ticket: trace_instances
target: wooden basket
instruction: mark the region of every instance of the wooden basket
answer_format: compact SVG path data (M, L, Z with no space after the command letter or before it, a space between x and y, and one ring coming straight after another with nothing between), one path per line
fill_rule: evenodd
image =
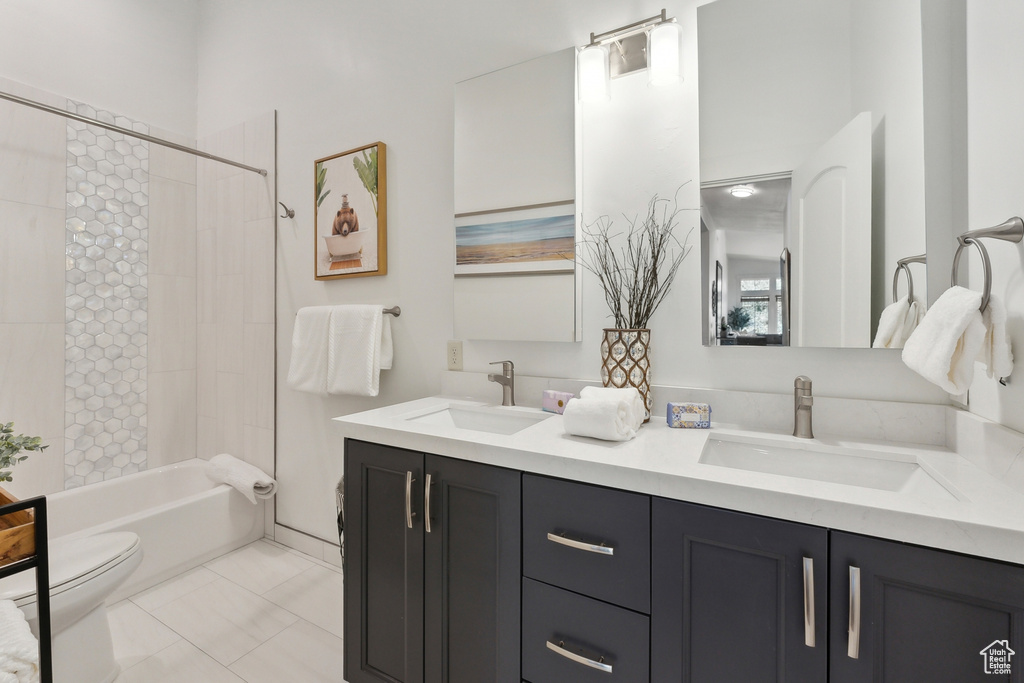
M29 509L0 515L0 567L32 556L35 552L33 514ZM0 506L19 501L0 486Z

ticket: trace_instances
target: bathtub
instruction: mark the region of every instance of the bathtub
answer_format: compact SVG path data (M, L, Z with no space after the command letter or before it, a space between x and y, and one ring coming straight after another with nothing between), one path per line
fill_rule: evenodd
M90 535L110 531L132 531L140 537L144 557L139 567L111 598L110 602L132 595L218 556L264 537L264 500L254 505L228 485L214 483L205 476L204 460L192 459L119 478L49 495L47 499L49 537Z

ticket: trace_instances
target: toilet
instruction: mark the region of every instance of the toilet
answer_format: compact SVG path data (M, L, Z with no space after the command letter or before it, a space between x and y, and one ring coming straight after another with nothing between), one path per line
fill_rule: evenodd
M58 538L49 543L50 602L53 672L55 681L81 683L111 683L117 676L121 669L115 660L105 605L106 598L131 575L141 562L143 554L138 536L130 532L113 532L75 538ZM0 580L0 600L12 600L24 613L34 633L38 634L36 588L34 571L27 571Z

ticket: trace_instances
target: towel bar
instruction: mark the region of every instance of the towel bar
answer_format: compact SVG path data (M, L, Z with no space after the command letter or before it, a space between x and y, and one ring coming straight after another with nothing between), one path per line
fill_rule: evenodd
M956 286L958 278L958 268L961 255L968 244L972 244L977 247L981 255L984 273L984 284L983 295L980 309L983 313L988 306L991 294L992 277L991 264L987 249L979 238L992 238L1017 243L1021 242L1024 237L1024 221L1019 217L1014 217L999 225L989 228L975 230L964 233L957 238L959 244L954 256L951 275L951 286Z
M896 269L894 273L892 291L893 304L898 300L897 289L899 275L901 271L906 273L908 304L914 302L914 290L912 274L909 268L908 264L913 263L926 263L926 254L922 254L916 256L908 257L898 260Z
M401 315L401 309L398 305L388 308L384 308L382 311L383 314L391 315L397 318Z

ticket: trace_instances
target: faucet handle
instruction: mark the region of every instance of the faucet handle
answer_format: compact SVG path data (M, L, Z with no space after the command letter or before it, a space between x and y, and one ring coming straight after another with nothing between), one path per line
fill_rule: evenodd
M810 390L812 387L812 380L806 376L800 375L795 378L794 384L794 388L797 389Z
M510 360L503 360L501 361L490 362L489 364L494 365L502 364L502 371L504 375L509 376L514 370L514 363Z

